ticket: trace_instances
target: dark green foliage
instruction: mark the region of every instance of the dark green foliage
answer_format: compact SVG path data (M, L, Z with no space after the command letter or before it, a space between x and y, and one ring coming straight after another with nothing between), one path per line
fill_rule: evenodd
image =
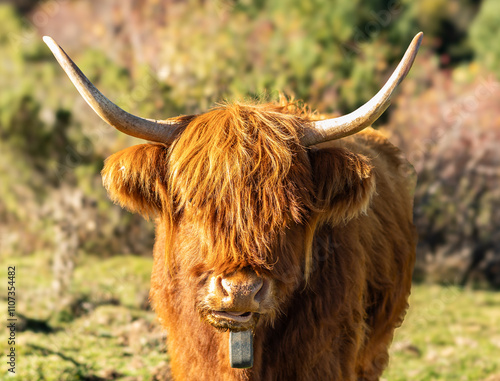
M477 17L472 24L470 30L470 43L476 55L478 61L482 63L487 68L495 73L498 79L500 76L500 44L497 42L500 35L500 2L493 0L485 0Z

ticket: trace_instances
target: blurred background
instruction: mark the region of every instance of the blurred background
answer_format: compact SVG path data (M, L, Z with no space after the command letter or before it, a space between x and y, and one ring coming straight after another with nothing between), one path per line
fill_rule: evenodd
M60 44L99 89L121 107L139 116L162 119L177 115L203 112L220 100L240 98L276 100L281 92L302 100L321 113L340 114L352 111L375 94L396 66L415 33L425 32L423 44L411 71L391 105L375 127L384 130L404 152L419 174L415 199L415 221L420 236L413 301L424 313L409 311L409 329L396 339L394 355L407 365L391 363L386 379L500 380L500 364L493 354L500 349L499 311L500 248L500 2L495 0L289 0L162 0L46 0L2 0L0 8L0 262L18 267L19 311L21 319L19 349L25 375L19 379L89 379L169 380L168 350L147 301L154 224L120 209L108 200L99 174L106 156L140 141L119 133L102 122L83 101L40 38L48 34Z

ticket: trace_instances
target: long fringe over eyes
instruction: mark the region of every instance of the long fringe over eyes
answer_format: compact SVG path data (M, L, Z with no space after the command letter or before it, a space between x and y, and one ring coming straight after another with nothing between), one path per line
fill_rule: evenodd
M172 212L171 217L174 221L182 215L186 216L199 232L198 237L202 237L200 253L210 268L225 270L246 265L270 269L276 261L274 245L281 245L286 230L292 221L299 223L304 222L313 206L313 188L311 171L307 155L299 140L303 127L308 121L308 115L291 104L272 105L253 105L235 103L221 105L204 114L198 116L189 123L181 136L170 149L169 206L166 210Z
M271 270L278 260L290 259L292 263L303 263L306 280L311 267L313 239L318 225L325 222L335 225L349 220L367 209L375 189L375 183L370 162L364 155L355 154L340 146L306 152L299 140L303 130L311 118L310 114L291 103L255 105L238 103L221 105L202 115L178 117L178 122L184 124L183 133L173 145L145 144L128 148L109 157L102 172L104 184L114 202L146 217L156 215L166 222L166 264L172 271L175 264L173 253L177 228L181 219L185 220L194 239L196 258L203 260L206 269L222 272L229 272L245 266ZM289 240L286 235L293 223L303 226L304 239L299 249L289 250ZM284 258L291 255L295 258Z

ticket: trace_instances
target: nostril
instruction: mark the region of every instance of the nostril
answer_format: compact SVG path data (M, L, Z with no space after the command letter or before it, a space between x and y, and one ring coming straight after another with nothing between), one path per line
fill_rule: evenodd
M217 288L219 289L223 296L229 296L229 294L231 290L231 288L227 281L221 277L218 277L216 281L217 283Z
M258 290L254 297L254 300L259 303L266 299L269 291L269 282L266 280L261 278L260 280L260 284L257 289Z
M258 294L258 293L262 288L264 283L262 278L258 277L252 281L254 282L250 284L249 287L252 291L251 292L254 296Z

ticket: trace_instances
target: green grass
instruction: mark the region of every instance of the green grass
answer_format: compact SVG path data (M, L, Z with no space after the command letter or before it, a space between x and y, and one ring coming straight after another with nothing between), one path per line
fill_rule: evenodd
M500 292L464 290L453 286L417 285L413 288L408 314L402 327L397 330L391 350L390 364L383 378L388 381L425 380L500 380Z
M168 356L165 343L165 336L155 319L155 315L147 306L147 299L152 260L148 258L121 256L103 260L93 257L86 257L76 269L67 300L55 300L51 294L51 271L49 255L41 253L34 256L15 258L16 267L17 311L27 317L47 322L41 329L21 329L26 320L19 320L16 344L17 359L16 376L7 378L14 381L39 380L98 380L105 379L152 380L168 371ZM0 379L7 379L6 364L2 361ZM7 339L0 341L0 353L7 353ZM47 326L53 330L47 333Z
M147 293L152 262L150 258L121 256L105 259L86 257L79 263L69 293L69 298L63 302L53 299L50 292L51 282L50 255L41 253L34 256L15 258L17 276L16 283L18 300L17 311L30 318L44 320L53 331L27 329L17 333L17 376L7 378L13 380L100 380L121 379L130 381L147 380L168 380L168 356L164 334L155 320L155 315L147 307ZM476 380L500 381L500 292L465 290L452 286L414 285L408 315L402 327L396 331L389 367L382 377L386 381ZM8 353L6 339L0 341L0 354ZM6 375L6 364L2 360L0 380Z

